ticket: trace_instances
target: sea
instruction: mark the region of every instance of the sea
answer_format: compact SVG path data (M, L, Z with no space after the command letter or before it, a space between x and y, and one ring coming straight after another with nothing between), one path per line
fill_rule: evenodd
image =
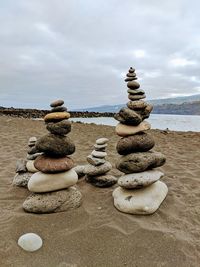
M174 131L183 131L188 132L186 131L200 132L200 116L182 115L178 115L158 114L151 114L151 115L147 121L151 123L152 129L157 129L164 130L168 129ZM71 118L71 120L77 122L77 121L85 123L94 123L98 125L105 125L116 126L117 122L114 118L108 117L96 117L98 118L92 117L94 118Z

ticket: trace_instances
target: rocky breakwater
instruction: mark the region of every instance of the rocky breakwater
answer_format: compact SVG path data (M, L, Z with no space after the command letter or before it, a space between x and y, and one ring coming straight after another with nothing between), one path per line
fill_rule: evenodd
M36 137L31 137L28 142L28 148L27 155L26 159L19 159L16 164L16 174L13 180L13 185L21 187L27 187L28 182L33 173L38 172L34 165L34 161L38 156L42 154L43 153L38 153L35 147L35 146L37 139Z
M89 164L84 167L84 172L86 175L86 181L97 187L109 187L113 185L117 182L117 178L113 176L108 174L108 173L112 168L112 166L110 162L105 159L107 155L106 151L108 139L106 138L99 138L98 140L97 138L95 145L94 144L94 149L91 154L87 157L87 160Z
M74 144L67 135L71 130L71 122L68 120L70 116L65 107L63 106L64 102L63 100L56 100L49 105L52 107L51 112L44 117L44 120L49 134L42 137L36 142L35 147L36 151L44 154L37 157L34 163L35 168L39 171L32 175L28 183L28 188L32 193L23 204L24 211L35 213L48 213L65 211L79 207L81 204L82 194L73 186L78 182L78 177L73 168L74 166L74 161L68 156L75 152L75 146Z
M166 196L168 191L167 185L159 180L164 174L160 171L154 169L163 165L166 161L165 156L161 153L150 150L156 145L151 135L147 132L151 126L145 119L149 117L153 107L149 104L142 100L146 97L144 91L140 89L140 84L136 81L137 77L134 69L130 68L126 79L128 90L128 97L130 101L128 102L126 107L123 108L114 116L119 122L116 128L116 132L121 138L118 142L116 148L121 157L116 164L117 169L118 169L125 174L119 178L118 183L119 187L116 188L113 193L114 203L115 207L122 212L133 214L142 214L142 215L154 213L159 207Z

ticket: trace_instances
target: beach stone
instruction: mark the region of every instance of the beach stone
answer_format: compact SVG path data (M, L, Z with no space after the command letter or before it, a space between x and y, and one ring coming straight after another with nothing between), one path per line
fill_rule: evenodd
M34 160L39 156L43 154L41 153L36 153L34 154L27 154L27 160Z
M117 152L121 155L125 155L136 152L140 152L147 151L153 148L155 144L155 142L151 135L143 132L140 132L140 133L130 136L122 138L118 141L116 148Z
M130 109L135 110L145 109L146 108L148 104L142 100L137 100L139 101L135 100L137 101L130 101L127 103L127 107Z
M136 89L138 90L134 89L128 89L127 92L134 95L141 95L145 94L145 91L141 89Z
M44 173L55 173L68 171L74 167L74 163L72 159L68 157L55 158L49 157L45 155L42 155L38 157L37 158L34 162L34 166L40 171Z
M129 68L129 73L134 73L135 71L136 70L132 67Z
M41 152L43 152L47 155L55 157L60 157L73 154L75 151L75 146L74 144L69 137L65 136L56 135L52 134L47 134L39 139L36 144L36 148Z
M74 167L73 170L77 173L78 177L78 179L83 178L81 177L85 176L85 166L87 165L78 165Z
M47 122L55 122L67 119L71 118L70 117L70 113L66 112L52 112L54 113L49 113L44 117L44 121Z
M111 166L110 162L106 161L105 163L98 166L94 166L90 164L86 165L85 170L85 174L89 175L90 176L96 176L104 174L108 172L112 169L112 164Z
M140 125L135 126L127 125L120 123L118 123L115 129L115 130L117 134L118 135L123 137L136 134L140 132L142 132L150 129L151 127L151 125L146 121L144 121L139 124Z
M22 172L24 173L20 172L22 173L17 173L14 177L12 184L14 186L23 187L27 187L28 182L33 174L34 173L28 172Z
M127 83L127 87L131 89L136 89L140 88L140 84L136 81L130 81Z
M37 140L37 138L35 137L30 137L28 142L28 146L31 146L35 144Z
M43 242L40 236L34 233L29 233L22 235L18 240L18 245L23 249L26 251L31 252L33 252L40 249L42 246Z
M53 134L64 135L69 134L67 133L71 132L71 122L68 120L61 120L63 121L55 122L50 122L46 124L46 126L47 130Z
M149 152L144 152L132 153L121 157L119 161L116 164L116 168L122 172L127 173L125 174L133 173L142 172L146 170L162 166L165 163L166 159L164 155L162 153L158 152L148 151Z
M127 82L135 80L137 80L137 79L136 75L135 77L129 77L125 78L125 80L123 81Z
M106 144L109 140L108 138L100 138L96 140L96 144L98 145L102 145Z
M74 187L70 187L67 189L61 190L53 192L40 194L34 193L33 193L27 198L23 204L23 207L25 211L35 213L50 213L61 212L71 210L77 208L81 205L82 199L82 194Z
M128 94L128 98L133 101L142 99L146 98L146 95L145 94L141 95L136 95Z
M19 159L18 161L17 159L15 171L17 173L27 172L27 170L26 165L27 161L23 159Z
M107 146L107 144L99 145L95 144L94 147L96 151L105 151L105 150Z
M93 157L100 158L104 158L108 155L107 154L106 152L93 150L91 154Z
M26 164L27 171L33 173L37 172L39 171L35 168L34 164L34 160L28 160Z
M167 188L166 184L160 181L157 181L149 186L141 189L136 189L128 190L121 187L116 188L113 192L114 204L115 207L120 211L125 213L142 215L146 215L154 213L159 207L165 198L168 192L168 188Z
M141 123L143 119L138 113L128 108L124 107L125 108L120 109L120 111L114 115L114 118L120 122L124 124L137 126L137 125Z
M48 174L40 172L33 174L28 183L28 187L29 191L38 193L54 191L62 189L67 188L76 184L78 180L78 176L76 172L72 169L70 170L65 172L50 174Z
M157 181L165 175L161 172L157 170L151 170L147 171L138 173L133 173L121 176L118 180L118 185L122 187L127 189L140 188L148 186Z
M94 176L90 176L86 175L86 178L85 178L87 182L92 184L93 185L97 187L105 188L106 187L110 187L117 183L117 178L111 175Z
M145 119L149 118L150 114L153 109L153 106L149 104L143 109L142 110L138 110L138 112L141 116L144 120Z
M53 108L52 107L51 112L62 112L67 111L67 108L63 106L58 106Z
M136 77L136 73L127 73L126 76L129 77Z
M102 158L97 158L92 156L92 155L88 155L90 156L87 156L87 159L88 163L93 164L91 165L97 166L105 163L106 161L106 160Z
M60 100L56 100L51 103L50 106L54 108L55 107L62 106L64 103L64 101L59 99Z

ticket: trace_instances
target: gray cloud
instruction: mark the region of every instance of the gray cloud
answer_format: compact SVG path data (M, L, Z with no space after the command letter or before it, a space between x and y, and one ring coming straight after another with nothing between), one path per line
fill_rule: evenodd
M97 0L74 1L24 0L5 0L1 2L0 16L1 20L0 43L0 105L22 107L48 108L49 102L55 98L63 98L68 108L77 108L108 104L116 104L126 102L126 86L122 78L130 66L134 66L140 79L141 86L146 92L148 99L168 97L178 95L190 95L200 92L200 74L199 70L200 64L200 36L199 32L200 20L198 12L200 5L199 1L175 0L164 1L154 0L128 0L124 1L116 0L103 1Z

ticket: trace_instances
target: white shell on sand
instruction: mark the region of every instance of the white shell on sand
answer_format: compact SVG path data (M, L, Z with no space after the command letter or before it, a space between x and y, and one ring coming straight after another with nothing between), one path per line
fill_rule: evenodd
M71 169L70 170L65 172L52 174L47 174L40 172L33 174L28 183L28 187L29 191L39 193L44 192L48 192L57 190L67 188L76 184L78 180L78 176L75 170Z
M155 182L165 175L161 172L157 170L150 170L148 171L138 173L134 173L121 176L118 180L118 183L121 187L129 189L135 188L139 188L147 186Z
M41 248L43 243L43 242L40 236L34 233L29 233L22 235L18 240L18 245L23 249L30 252L33 252Z
M128 190L120 187L116 188L113 192L114 204L115 207L122 212L126 213L142 215L146 215L154 213L159 207L166 196L168 191L168 188L165 183L161 182L162 181L158 181L147 187L141 188L143 189L136 189Z
M149 124L147 121L144 121L139 124L140 125L135 126L127 125L120 123L117 124L115 130L117 134L118 135L123 137L136 134L137 133L148 130L151 128L150 122Z
M28 160L26 164L26 167L28 171L34 173L39 171L35 168L34 164L34 160Z

